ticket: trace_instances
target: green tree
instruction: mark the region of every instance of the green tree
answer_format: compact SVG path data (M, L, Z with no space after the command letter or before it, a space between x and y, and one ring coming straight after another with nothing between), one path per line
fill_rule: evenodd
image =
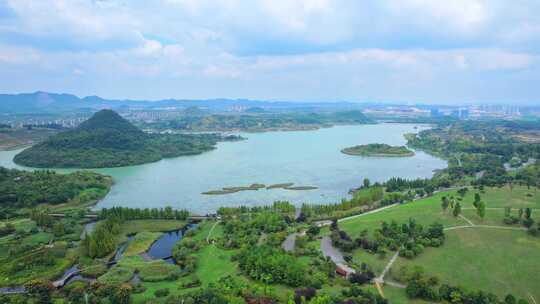
M42 304L47 304L52 303L51 299L51 295L54 289L53 285L50 281L42 279L35 279L25 284L25 288L30 296L36 299L37 303Z
M443 212L446 212L448 208L450 203L447 197L445 196L443 196L441 200L442 202L441 201L441 206L443 210Z
M368 178L364 178L363 183L363 187L365 188L369 188L370 186L370 180Z
M453 208L453 213L454 217L456 217L460 215L461 213L461 206L460 202L457 202L455 205L454 210Z
M477 215L483 220L485 216L486 212L486 206L484 202L483 201L479 201L477 204Z
M131 299L132 287L128 284L123 284L119 286L114 295L112 303L116 304L129 304L131 303Z

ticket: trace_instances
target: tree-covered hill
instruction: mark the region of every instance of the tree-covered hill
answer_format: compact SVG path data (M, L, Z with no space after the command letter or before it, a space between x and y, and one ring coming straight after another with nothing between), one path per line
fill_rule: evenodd
M47 168L93 168L127 166L157 161L163 158L183 155L198 154L213 149L221 136L216 134L180 135L147 134L137 128L112 110L101 110L85 122L75 129L60 133L39 144L27 149L15 156L14 161L18 164L32 167Z

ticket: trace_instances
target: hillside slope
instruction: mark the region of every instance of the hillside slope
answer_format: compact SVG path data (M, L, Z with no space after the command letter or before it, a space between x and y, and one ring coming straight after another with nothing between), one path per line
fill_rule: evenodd
M222 137L215 134L193 135L172 135L150 134L145 133L134 126L115 112L111 110L101 110L85 122L75 129L60 133L39 144L25 150L15 156L14 161L18 164L26 166L44 168L89 168L112 167L134 165L157 161L163 158L184 155L196 154L213 149L217 141Z

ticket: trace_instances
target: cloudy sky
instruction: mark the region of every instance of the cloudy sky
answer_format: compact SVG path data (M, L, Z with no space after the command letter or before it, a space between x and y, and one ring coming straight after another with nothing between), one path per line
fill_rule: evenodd
M0 92L10 93L40 90L117 98L157 99L164 98L243 98L300 101L393 101L455 104L460 103L489 103L540 104L540 0L334 0L0 0Z

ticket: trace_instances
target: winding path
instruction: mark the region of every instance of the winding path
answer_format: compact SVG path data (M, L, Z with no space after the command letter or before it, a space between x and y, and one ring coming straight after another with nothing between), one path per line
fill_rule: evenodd
M331 238L328 236L326 236L321 239L321 250L324 256L330 258L335 264L346 272L347 276L355 272L355 270L349 266L347 264L345 260L341 251L333 246Z
M211 228L208 233L207 237L206 238L207 243L210 244L210 238L211 234L216 226L220 223L219 219Z

